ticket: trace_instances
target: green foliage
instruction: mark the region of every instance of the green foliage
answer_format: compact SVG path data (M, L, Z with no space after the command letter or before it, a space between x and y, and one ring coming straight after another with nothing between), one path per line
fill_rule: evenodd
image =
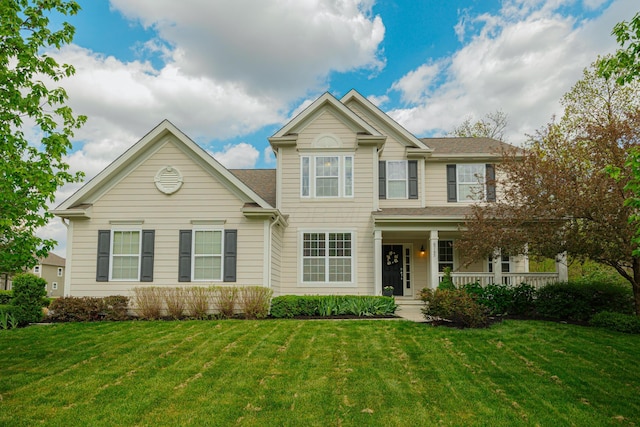
M452 279L451 274L452 271L450 267L445 267L443 277L441 281L438 285L438 289L447 290L455 290L456 288L455 284L454 284Z
M240 299L240 303L244 316L248 319L259 319L266 318L269 313L270 304L273 293L272 289L261 286L245 286L239 288Z
M56 190L66 183L77 182L83 177L81 173L70 173L65 157L72 146L70 139L86 120L85 116L75 116L66 103L68 96L63 88L54 86L59 81L76 73L72 66L59 63L48 53L72 42L75 28L65 22L56 30L50 29L50 18L55 12L65 15L75 15L80 8L75 1L55 0L4 0L0 5L0 112L0 211L2 215L0 222L0 272L15 272L31 267L55 245L55 240L37 237L35 231L46 224L53 216L48 211L48 203L53 202ZM40 141L29 141L27 134L41 135Z
M102 298L88 297L63 297L55 299L50 306L49 319L54 322L84 322L104 320L116 321L129 319L128 312L128 297L124 296L110 296Z
M5 305L0 305L0 330L5 330L17 328L18 324L16 317L13 314L13 306Z
M474 328L487 326L488 322L487 309L473 299L473 297L462 289L438 289L434 291L428 288L421 290L421 298L425 303L425 307L421 310L427 319L444 319L453 322L458 325Z
M42 301L46 294L46 280L29 273L21 274L15 276L13 282L13 289L14 295L12 304L15 308L13 313L19 325L23 326L29 323L38 322L42 320Z
M563 283L550 284L538 290L536 302L536 311L541 316L561 320L586 321L598 312L605 311L610 311L628 314L633 313L633 296L629 286L625 286L602 282L572 281Z
M503 315L507 314L528 315L534 313L536 293L535 288L524 283L514 287L503 284L490 284L485 287L481 286L478 282L464 285L462 289L474 298L478 303L487 308L489 315Z
M637 79L640 75L640 13L637 13L629 22L623 21L615 25L612 33L621 47L614 56L602 62L599 68L599 74L607 78L615 77L618 84L623 85Z
M357 316L361 317L380 316L386 316L393 315L397 309L397 305L393 297L379 296L364 296L346 295L338 296L334 295L320 296L316 295L312 296L306 296L284 295L272 299L270 312L272 317L277 318L309 317L320 316L326 317L337 316Z
M603 311L594 315L589 322L591 326L605 328L619 332L635 334L640 334L640 318L634 315L630 315L621 313L607 311Z
M0 290L0 305L11 304L11 300L13 299L13 291L9 290Z

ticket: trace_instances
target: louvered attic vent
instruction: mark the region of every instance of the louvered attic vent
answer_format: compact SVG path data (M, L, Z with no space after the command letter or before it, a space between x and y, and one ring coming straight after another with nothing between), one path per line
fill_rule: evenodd
M181 188L183 181L183 177L179 170L172 166L168 166L163 168L158 171L155 177L155 184L159 191L167 195L172 194L176 192Z

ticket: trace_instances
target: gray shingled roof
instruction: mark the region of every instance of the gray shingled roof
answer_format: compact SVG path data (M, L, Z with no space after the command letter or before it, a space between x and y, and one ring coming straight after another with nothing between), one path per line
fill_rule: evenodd
M465 206L436 206L421 208L388 208L382 209L373 213L374 216L399 216L422 217L444 218L451 217L464 217L468 215L472 212L472 207L467 205Z
M276 169L229 169L230 172L273 207L276 205Z
M501 155L504 150L508 150L517 148L511 145L491 138L479 137L445 137L441 138L420 138L421 141L434 150L434 155L443 154L488 154Z
M45 265L61 266L64 267L66 262L65 258L62 257L50 252L46 258L40 260L40 264Z

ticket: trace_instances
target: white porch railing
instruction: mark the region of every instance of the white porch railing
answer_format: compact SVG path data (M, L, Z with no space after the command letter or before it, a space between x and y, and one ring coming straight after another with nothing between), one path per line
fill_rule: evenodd
M559 278L558 273L552 272L544 273L502 273L501 283L511 286L516 286L522 283L525 283L534 287L539 288L548 284L558 282ZM478 282L482 287L496 282L494 273L474 272L470 272L460 273L456 272L451 274L452 281L457 286ZM438 273L439 282L443 280L444 273Z

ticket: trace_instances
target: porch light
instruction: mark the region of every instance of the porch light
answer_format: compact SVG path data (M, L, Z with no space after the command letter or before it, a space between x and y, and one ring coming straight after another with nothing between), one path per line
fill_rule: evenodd
M424 244L422 244L420 249L420 253L423 257L425 254L425 249Z

